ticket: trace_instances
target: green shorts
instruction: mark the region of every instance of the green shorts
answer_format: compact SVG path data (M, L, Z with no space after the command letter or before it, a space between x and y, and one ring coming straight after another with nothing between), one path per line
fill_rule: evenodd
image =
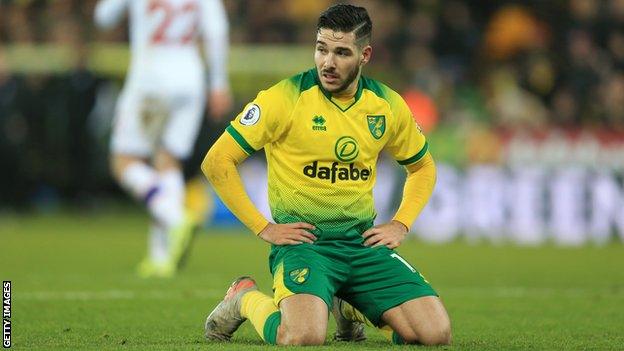
M384 312L414 298L425 296L439 296L419 272L393 250L383 247L370 248L362 245L361 242L329 240L290 246L274 246L270 258L270 265L274 280L273 287L275 303L279 305L281 300L291 295L303 293L317 296L324 300L331 311L334 295L346 300L366 316L374 325L379 326Z

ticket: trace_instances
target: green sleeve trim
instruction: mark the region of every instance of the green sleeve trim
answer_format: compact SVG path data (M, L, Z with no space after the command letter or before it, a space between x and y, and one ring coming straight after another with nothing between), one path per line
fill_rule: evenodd
M226 129L226 130L234 139L245 152L249 155L253 154L256 151L244 138L233 126L229 125Z
M397 161L399 164L404 166L407 165L412 164L420 160L425 154L428 150L428 144L426 141L425 143L421 150L415 155L405 160L399 161Z

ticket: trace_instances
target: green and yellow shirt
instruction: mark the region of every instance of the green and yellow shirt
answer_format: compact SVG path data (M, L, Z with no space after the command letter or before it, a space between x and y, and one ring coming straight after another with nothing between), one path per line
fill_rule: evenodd
M248 155L264 147L268 166L269 203L275 223L308 222L318 227L314 233L320 239L360 237L361 233L371 226L376 215L372 191L376 177L376 166L379 153L385 148L402 166L418 162L427 152L427 144L424 136L413 119L410 110L399 94L380 82L364 77L360 78L357 91L353 99L345 102L332 98L331 94L324 90L318 80L317 71L313 69L282 81L266 90L260 92L254 101L247 105L226 130Z

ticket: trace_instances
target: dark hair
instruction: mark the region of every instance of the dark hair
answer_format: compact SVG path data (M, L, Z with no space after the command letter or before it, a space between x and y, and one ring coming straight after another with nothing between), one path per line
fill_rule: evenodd
M356 42L362 43L366 43L370 42L372 27L372 22L365 8L347 4L336 4L326 9L319 17L317 27L317 31L319 31L323 28L346 33L354 31Z

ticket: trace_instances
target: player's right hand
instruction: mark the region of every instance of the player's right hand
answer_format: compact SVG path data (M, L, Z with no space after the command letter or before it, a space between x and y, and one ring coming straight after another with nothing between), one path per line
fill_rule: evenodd
M294 223L279 224L269 223L259 234L260 238L272 244L279 245L298 245L304 243L313 243L317 240L316 236L309 232L308 230L314 230L316 227L311 224L303 222L298 222Z

